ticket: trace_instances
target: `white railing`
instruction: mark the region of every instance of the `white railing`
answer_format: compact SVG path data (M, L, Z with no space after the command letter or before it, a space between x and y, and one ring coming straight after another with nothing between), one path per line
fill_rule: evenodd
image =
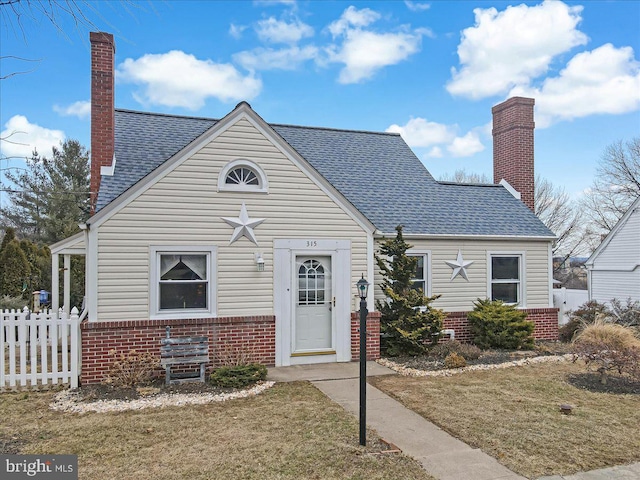
M77 308L73 308L70 315L63 312L54 313L46 311L39 313L31 313L26 308L22 311L8 310L0 311L0 389L9 388L69 383L72 388L78 388L80 348L80 322Z

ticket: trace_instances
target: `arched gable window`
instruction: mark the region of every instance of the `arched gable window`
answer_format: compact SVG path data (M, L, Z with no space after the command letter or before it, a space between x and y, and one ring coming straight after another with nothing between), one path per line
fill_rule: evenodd
M225 191L259 192L264 193L268 193L268 184L266 175L258 165L248 160L242 159L238 159L231 162L224 167L221 172L218 181L218 191Z

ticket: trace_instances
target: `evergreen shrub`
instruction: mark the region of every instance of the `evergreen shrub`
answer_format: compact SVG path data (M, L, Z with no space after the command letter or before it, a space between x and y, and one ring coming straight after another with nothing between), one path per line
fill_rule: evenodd
M493 301L486 299L478 299L474 304L474 310L467 315L473 337L473 342L482 349L494 348L507 349L529 349L534 347L534 341L533 337L534 323L526 319L526 312L519 310L513 305L508 305L499 300Z
M210 383L215 386L226 388L243 388L253 384L259 381L265 380L267 375L267 368L263 365L255 363L231 366L224 366L214 369L210 376Z

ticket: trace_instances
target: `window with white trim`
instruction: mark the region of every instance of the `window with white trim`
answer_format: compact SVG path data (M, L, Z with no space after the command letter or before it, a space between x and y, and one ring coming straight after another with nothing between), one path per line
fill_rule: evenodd
M522 270L523 256L520 254L490 254L490 296L491 300L501 300L507 304L522 304L522 285L523 281L522 276Z
M215 313L214 282L215 248L187 247L171 247L151 247L150 308L152 317L190 318L195 317L211 316Z
M431 294L430 274L431 270L429 252L408 251L407 256L417 258L416 270L413 278L412 279L414 289L422 289L425 296L430 296Z
M231 162L224 167L221 172L218 181L218 191L225 191L260 192L264 193L268 192L267 177L261 168L253 162L243 159L238 159Z

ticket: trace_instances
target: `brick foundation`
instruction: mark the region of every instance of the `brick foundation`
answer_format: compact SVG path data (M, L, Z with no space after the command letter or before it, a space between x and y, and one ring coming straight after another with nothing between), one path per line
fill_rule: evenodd
M380 312L369 312L366 323L367 333L367 360L374 360L380 357ZM359 312L352 312L351 317L351 349L352 361L359 361L360 344L359 346L360 339L359 330L360 316Z
M116 322L86 322L81 323L82 347L82 363L81 384L99 383L103 381L109 369L110 351L114 349L120 353L126 353L131 350L152 353L159 358L160 340L165 337L165 326L171 326L171 336L207 336L210 341L210 366L215 366L217 356L234 347L243 349L245 345L250 345L246 350L252 352L255 361L270 366L275 364L275 316L253 316L249 317L225 317L209 319L124 321Z
M113 350L125 354L129 351L148 352L159 358L160 340L165 337L165 328L171 326L171 336L205 336L209 337L210 359L209 369L219 364L218 357L229 351L238 348L252 353L255 361L268 366L275 365L275 316L254 316L250 317L227 317L203 319L126 321L112 322L86 322L81 323L82 347L82 363L81 384L88 384L103 382L109 369L111 357L109 353ZM367 318L367 359L372 360L380 357L380 312L370 312ZM359 312L351 313L351 352L353 361L359 360Z
M539 308L537 309L524 309L527 313L527 319L534 322L535 326L533 335L536 340L558 340L558 308ZM464 342L471 342L472 338L467 316L468 312L447 312L447 317L444 323L444 329L453 329L455 332L455 339Z

